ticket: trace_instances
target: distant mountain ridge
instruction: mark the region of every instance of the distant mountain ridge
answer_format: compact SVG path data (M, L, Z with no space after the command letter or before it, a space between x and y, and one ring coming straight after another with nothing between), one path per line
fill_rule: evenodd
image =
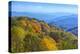
M67 31L68 29L72 29L73 27L78 27L78 19L77 14L65 13L60 13L48 14L34 13L20 12L13 12L12 11L11 16L28 16L32 18L37 18L35 19L43 20L47 23L52 25L56 25L56 26L61 28ZM79 28L75 28L77 29ZM74 31L75 31L75 30L74 29ZM73 31L73 33L74 33L74 32ZM77 32L76 31L76 33L77 33Z
M76 30L78 31L78 17L74 15L70 15L70 16L59 17L57 20L53 20L55 21L49 23L49 24L58 26L59 27L65 30L65 31L69 31L70 29L70 33L72 29L73 30L75 31L71 33L73 33L74 34ZM77 32L76 32L77 35L79 33ZM61 18L61 19L60 20L60 18Z

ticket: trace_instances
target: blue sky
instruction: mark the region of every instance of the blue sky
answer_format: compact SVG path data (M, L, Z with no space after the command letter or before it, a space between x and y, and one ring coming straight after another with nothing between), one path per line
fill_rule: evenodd
M77 12L78 8L78 6L77 5L67 4L62 4L48 3L43 3L29 2L18 2L20 1L17 2L15 1L11 3L11 11L12 15L10 16L27 16L31 18L35 18L39 20L44 20L46 23L55 24L59 27L64 27L69 28L77 26L77 20L78 18L77 17L78 13L77 15L78 10Z
M12 7L12 12L27 12L32 13L30 12L35 13L45 13L43 14L48 13L48 14L51 13L49 14L56 13L70 13L77 14L77 7L78 9L77 5L73 5L65 4L56 4L52 3L54 4L48 3L37 3L33 2L35 3L31 2L18 2L14 1L13 0L12 5L11 9Z

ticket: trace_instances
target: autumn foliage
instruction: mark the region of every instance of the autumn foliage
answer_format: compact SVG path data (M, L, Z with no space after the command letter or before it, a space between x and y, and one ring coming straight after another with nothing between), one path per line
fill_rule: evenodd
M15 53L16 52L24 52L39 51L51 51L49 50L53 51L51 50L57 50L70 49L74 49L78 48L77 45L77 37L69 32L65 32L65 31L61 29L56 27L57 26L51 26L45 22L43 21L38 20L34 18L24 17L11 17L11 52Z

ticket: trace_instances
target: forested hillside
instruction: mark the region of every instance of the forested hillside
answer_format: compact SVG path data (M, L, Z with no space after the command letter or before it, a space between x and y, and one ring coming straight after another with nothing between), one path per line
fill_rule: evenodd
M24 52L39 51L49 51L58 50L62 50L66 49L64 50L69 49L77 49L78 47L78 43L77 45L78 40L77 36L76 36L73 34L69 32L65 32L65 31L61 29L56 27L57 26L50 25L43 21L38 20L34 18L25 17L19 16L21 17L11 17L11 52L15 53L16 52Z

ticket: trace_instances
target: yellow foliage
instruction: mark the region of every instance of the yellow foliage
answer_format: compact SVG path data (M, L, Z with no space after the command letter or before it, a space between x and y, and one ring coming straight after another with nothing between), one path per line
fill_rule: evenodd
M27 27L27 29L29 32L33 32L34 34L35 30L35 28L34 30L32 24L29 23Z
M50 28L48 24L45 24L45 28L46 27L49 29Z
M25 37L25 33L24 29L20 27L15 27L15 26L11 28L11 34L14 36L16 36L20 38L24 38Z
M40 43L43 47L45 47L49 50L57 50L59 48L57 48L55 40L54 40L51 38L47 36L43 38Z
M20 25L21 23L24 27L27 26L26 21L24 20L20 20Z

